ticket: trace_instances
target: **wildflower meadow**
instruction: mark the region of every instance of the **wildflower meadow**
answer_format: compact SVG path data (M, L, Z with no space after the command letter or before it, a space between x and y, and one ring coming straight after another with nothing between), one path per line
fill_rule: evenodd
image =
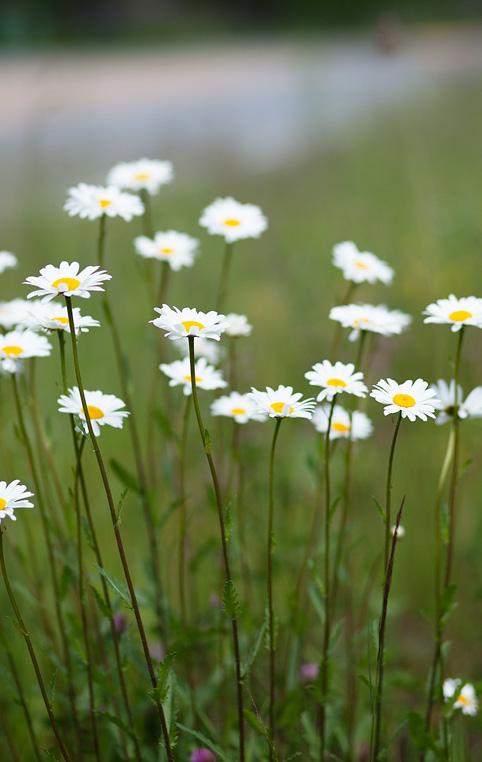
M249 198L225 187L197 206L190 197L181 217L165 201L180 176L169 160L143 159L107 167L98 184L77 182L49 210L49 235L33 258L16 250L0 252L0 374L1 438L0 507L2 759L16 761L251 762L300 760L462 762L482 755L478 703L482 682L477 616L481 587L477 534L480 496L482 298L478 279L463 271L455 277L423 268L422 254L399 255L356 238L347 217L339 237L317 243L303 233L316 207L292 208L298 222L287 247L280 244L286 230L274 191L267 206L253 184Z

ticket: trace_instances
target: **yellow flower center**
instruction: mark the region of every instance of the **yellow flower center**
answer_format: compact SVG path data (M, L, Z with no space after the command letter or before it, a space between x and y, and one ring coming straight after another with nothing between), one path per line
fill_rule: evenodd
M401 407L408 408L412 407L416 405L416 401L412 395L399 393L395 395L392 399L395 404Z
M337 387L344 388L346 387L346 383L344 380L337 378L331 378L326 381L327 385Z
M340 422L334 422L332 425L332 429L340 433L347 433L350 431L350 427L347 425Z
M69 324L69 321L67 317L61 316L56 316L58 317L53 317L51 318L53 322L57 322L63 325L65 325Z
M363 317L364 318L357 318L353 320L353 325L356 329L357 328L359 327L361 323L366 324L368 324L369 320L368 319Z
M163 255L168 255L172 254L174 250L173 249L168 247L163 247L165 248L160 248L160 253L165 254Z
M224 221L225 226L226 225L232 227L238 226L240 223L241 222L237 219L233 218L229 218Z
M192 327L196 327L201 330L205 328L205 326L201 323L197 321L192 320L188 320L188 321L181 322L186 331L189 332Z
M22 347L14 345L10 345L2 347L2 352L6 355L10 357L15 357L19 356L23 354L24 350Z
M457 310L449 314L449 319L456 322L461 322L468 319L472 318L474 316L469 311L461 309L462 310Z
M101 198L98 202L101 208L105 208L109 207L112 203L113 202L109 199Z
M5 499L1 498L0 499L0 511L5 509L4 508L7 506L7 502Z
M368 265L364 262L361 260L356 260L355 262L355 266L360 269L368 269Z
M458 702L465 706L469 706L471 702L469 698L463 694L461 693L460 693L456 700Z
M60 290L67 291L72 291L76 289L80 286L80 282L78 279L70 277L63 277L56 280L52 283L52 288L59 288L64 285L66 288Z
M192 383L192 376L190 375L186 375L183 377L186 382ZM198 384L202 381L202 377L196 376L195 377L196 384Z
M233 407L231 410L232 415L236 416L237 415L242 415L246 413L246 409L245 408L237 407Z
M141 173L137 173L134 175L134 179L138 181L146 181L150 178L150 174L149 173L145 173L139 172Z
M89 416L90 419L93 420L100 419L104 417L104 413L100 408L93 405L88 405L87 408Z
M293 412L293 407L288 405L281 401L277 401L279 402L275 402L271 403L271 408L277 413L282 413L286 414L288 410L290 414Z

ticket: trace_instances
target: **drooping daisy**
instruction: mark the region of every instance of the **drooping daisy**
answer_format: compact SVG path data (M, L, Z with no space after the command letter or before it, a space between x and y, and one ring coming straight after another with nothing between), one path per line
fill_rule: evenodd
M355 441L365 439L369 437L374 429L371 421L365 413L358 411L349 412L339 405L335 405L333 410L330 434L330 439L346 438ZM326 433L328 426L330 406L325 404L316 408L313 414L312 422L316 430L321 433Z
M129 415L128 411L121 409L126 406L123 401L114 395L110 394L105 394L100 391L89 391L85 390L85 397L89 416L92 426L93 431L96 437L100 435L102 426L107 425L119 429L123 427L124 419ZM88 427L78 387L69 388L67 395L62 395L58 398L59 412L73 415L80 419L85 434L88 434Z
M436 419L436 423L440 425L445 423L454 415L455 392L453 379L448 384L444 379L439 379L432 387L439 402L438 410L440 411ZM457 387L457 401L459 417L467 417L462 412L460 407L463 399L463 392L462 388L459 384Z
M453 332L459 331L464 326L473 326L482 328L482 299L472 296L468 297L458 298L451 294L448 298L440 299L426 307L423 314L426 316L423 323L450 324Z
M49 356L51 352L51 345L45 336L40 335L29 329L12 331L0 336L0 358L6 358L11 360L24 359Z
M145 190L151 195L157 194L162 186L171 182L174 176L172 162L165 160L153 160L145 158L135 161L118 163L109 172L107 176L107 184L123 189L137 191Z
M258 390L253 387L248 396L255 404L257 411L272 418L286 417L311 419L315 403L313 398L302 399L302 393L293 393L293 387L280 385L276 390L270 387L266 387L266 391L262 391Z
M267 418L266 413L261 413L253 401L248 394L241 394L234 391L229 394L218 398L211 405L211 414L214 416L224 416L232 418L238 423L243 424L251 420L263 421Z
M0 481L0 523L7 517L14 521L16 521L15 510L25 508L34 508L33 504L28 498L32 497L33 493L28 491L25 485L20 484L19 480L15 480L7 484L7 481Z
M230 197L217 199L204 209L198 223L211 234L223 236L228 244L242 239L257 238L268 228L267 220L259 207L248 203L241 203Z
M181 359L168 364L163 363L159 366L161 371L170 379L169 386L174 387L179 385L183 385L183 391L186 396L192 394L192 380L190 362L189 357ZM196 387L205 390L212 390L226 387L227 383L224 380L220 371L209 365L204 357L201 357L195 361L195 375Z
M177 271L184 267L192 266L196 257L199 243L198 240L186 234L171 230L163 232L159 232L155 234L153 239L144 236L140 236L134 239L134 246L137 254L145 258L155 259L167 262L173 271Z
M40 276L30 276L23 282L28 285L37 286L36 290L29 293L27 298L44 297L44 301L49 301L59 295L68 296L77 296L83 298L90 298L90 291L104 291L103 282L111 279L111 275L97 266L89 266L81 270L78 262L69 263L63 260L58 267L49 264L40 269Z
M387 336L399 334L411 323L411 316L397 310L389 310L385 305L349 304L336 306L330 310L329 318L338 322L344 327L353 329L349 336L350 341L357 340L361 331L368 331Z
M252 330L252 326L244 314L228 313L225 318L225 334L234 338L247 336L251 335Z
M393 278L394 272L388 264L369 252L360 252L354 242L350 241L345 241L335 245L333 249L333 264L343 271L344 278L355 283L360 283L364 282L373 283L379 281L385 284L390 284Z
M201 337L196 337L196 358L204 357L211 364L216 365L222 356L223 350L218 341ZM177 341L173 344L182 356L189 356L189 345L187 341Z
M407 418L413 422L418 417L425 421L430 417L435 417L435 413L440 403L435 392L426 381L419 379L414 381L407 380L401 384L389 378L380 380L373 388L370 394L375 400L384 406L384 415L401 412L402 418Z
M105 187L82 183L68 190L68 196L63 208L71 216L77 216L83 219L94 220L104 216L113 217L120 217L127 222L131 221L135 216L141 216L144 212L144 205L137 195L125 192L114 186Z
M224 324L225 316L214 311L210 311L206 313L193 308L186 307L180 310L176 307L172 308L165 304L160 308L155 308L155 311L159 313L159 317L149 322L155 326L165 331L167 337L173 340L178 340L189 336L209 338L219 340L222 332L224 331Z
M325 399L330 402L336 394L344 392L360 397L364 397L368 391L367 387L363 382L363 373L359 371L354 372L355 368L354 364L350 363L346 364L338 361L333 364L329 360L325 360L320 363L316 363L311 370L305 373L305 378L309 381L311 385L322 387L322 391L317 395L317 401L321 401Z
M3 273L5 270L16 267L18 263L17 257L12 253L8 251L2 250L4 251L0 251L0 273Z
M44 303L40 301L29 303L30 313L25 322L33 329L40 328L50 331L62 331L70 333L70 327L67 308L65 306L52 303ZM79 308L73 308L73 317L76 334L88 332L90 328L100 326L100 322L90 316L82 316Z
M13 299L12 301L0 302L0 326L8 330L18 326L23 326L28 324L28 312L32 305L27 300L21 299Z

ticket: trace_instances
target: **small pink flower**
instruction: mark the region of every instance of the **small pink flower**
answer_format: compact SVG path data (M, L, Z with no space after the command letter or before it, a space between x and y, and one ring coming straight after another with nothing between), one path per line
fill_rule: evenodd
M121 612L116 612L113 616L114 627L116 634L120 636L125 632L127 625L127 620L125 615Z
M211 607L214 608L219 608L221 605L221 600L219 596L215 593L210 594L209 602Z
M163 661L165 656L165 652L163 644L160 642L156 642L149 645L149 652L151 657L153 661L159 662L159 663Z
M195 749L192 753L190 758L191 762L216 762L216 757L208 748L200 747L202 748Z
M303 663L300 667L300 678L304 681L308 682L312 682L316 680L318 676L319 671L319 667L317 663L313 662Z

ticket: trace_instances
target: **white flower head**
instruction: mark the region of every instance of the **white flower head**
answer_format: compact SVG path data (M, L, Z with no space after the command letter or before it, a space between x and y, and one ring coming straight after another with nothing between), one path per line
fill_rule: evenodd
M165 160L153 160L144 158L136 161L118 163L109 172L107 176L107 184L113 186L123 189L135 191L145 190L151 195L157 194L162 186L171 182L174 176L172 162Z
M223 236L228 244L242 239L257 238L268 228L267 220L259 207L248 203L241 203L230 197L217 199L204 209L198 223L211 234Z
M25 508L34 508L33 504L28 498L32 497L33 493L28 491L25 485L20 484L19 480L15 480L7 484L7 481L0 481L0 523L7 517L14 521L16 521L15 510Z
M453 705L455 709L460 709L464 715L475 716L478 711L478 702L473 684L468 683L463 686L458 694L456 694L456 699Z
M457 400L455 404L455 396L454 381L447 382L442 379L440 379L435 383L430 386L434 391L437 399L439 403L436 409L440 411L437 416L436 421L438 425L444 424L452 418L454 413L454 405L459 406L458 411L459 418L463 418L467 417L466 412L462 410L461 406L463 399L463 391L460 385L457 386Z
M276 390L270 387L266 387L266 391L259 391L253 387L248 396L254 403L258 412L272 418L282 418L286 417L311 419L315 403L313 398L302 399L302 393L293 393L293 387L280 385Z
M43 301L49 301L59 295L68 296L77 296L83 298L89 298L92 291L104 291L102 283L111 279L111 275L97 266L89 266L81 270L78 262L69 263L63 260L58 267L49 264L40 269L40 276L30 276L23 282L28 285L37 286L36 290L29 293L27 298L43 297Z
M12 331L0 336L0 358L11 360L15 360L49 356L51 352L51 345L45 336L40 335L29 329L21 329Z
M458 679L450 678L446 678L443 683L443 695L445 700L449 700L453 698L457 689L461 685L461 680L457 678Z
M30 328L35 329L40 328L49 331L62 331L70 333L70 327L67 308L63 305L51 302L46 303L40 301L27 303L30 310L25 322ZM76 334L88 332L90 328L100 326L100 322L90 316L82 316L79 308L73 308L73 319Z
M391 533L393 537L396 533L397 539L398 540L402 539L404 538L406 533L405 528L401 525L398 526L394 525L391 528Z
M195 352L196 358L204 357L211 364L216 365L224 354L223 349L218 341L201 337L196 337ZM187 341L174 341L174 346L184 358L189 355L189 345Z
M390 284L393 278L394 272L392 268L373 254L369 252L360 252L355 244L351 241L345 241L335 245L333 249L333 264L337 267L342 270L344 278L355 283L367 282L372 284L378 281L386 284Z
M114 186L105 187L82 183L69 189L67 199L63 208L70 216L77 216L83 219L94 220L106 215L112 218L119 217L128 222L136 216L142 215L144 211L144 205L137 195L125 192Z
M10 301L0 302L0 326L8 330L20 326L27 326L29 322L28 317L29 309L33 305L26 300L17 298Z
M157 232L152 239L145 236L139 236L134 239L134 246L137 254L145 258L158 260L167 262L173 271L177 271L184 267L189 267L193 265L198 249L198 240L186 234L171 230L163 232Z
M353 304L335 306L330 311L329 318L338 322L344 327L353 329L349 336L350 341L357 340L361 331L370 331L385 336L399 335L411 322L411 316L397 310L389 310L385 305Z
M85 399L93 431L96 437L100 435L102 426L107 425L119 429L123 427L124 419L129 415L129 411L123 410L125 404L122 400L111 394L105 394L100 391L91 391L85 390ZM84 433L88 435L88 427L78 387L69 388L67 395L62 395L58 398L59 412L73 415L80 420Z
M349 412L339 405L335 405L333 411L330 430L330 439L337 439L342 438L354 441L366 439L370 436L373 430L373 426L371 421L365 413L358 411ZM316 408L313 414L312 422L316 430L321 433L326 433L328 426L330 407L327 403Z
M4 359L0 359L0 374L5 375L10 375L8 374L16 375L20 374L24 370L23 366L22 361L6 358Z
M449 324L453 332L459 331L463 326L473 326L482 328L482 299L472 296L468 297L458 298L451 294L448 298L440 299L426 307L423 314L426 315L424 323Z
M218 398L211 404L211 414L214 416L224 416L232 418L236 423L243 424L251 420L260 421L264 421L268 415L264 412L260 412L257 406L248 394L242 394L234 391L229 394Z
M252 331L252 326L244 314L228 313L225 318L225 334L233 338L250 336Z
M467 396L459 408L459 416L463 418L465 417L470 418L478 418L482 417L482 386L477 386Z
M159 366L161 371L169 378L169 386L173 387L181 385L186 396L192 394L192 380L190 362L189 357L181 359L168 364L163 363ZM204 357L201 357L195 361L195 375L196 387L205 390L212 390L226 387L227 383L224 380L220 371L208 364Z
M389 378L380 380L373 388L370 394L375 400L384 406L384 415L401 412L402 418L407 418L412 422L419 418L426 422L427 417L435 418L435 412L440 404L435 392L426 381L419 379L414 381L407 380L401 384Z
M193 308L186 307L181 309L176 307L172 308L165 304L160 308L155 308L155 311L159 313L159 317L149 322L155 326L165 331L166 336L172 340L177 340L191 336L196 337L202 337L217 340L219 341L221 334L224 330L224 324L225 316L214 311L210 311L206 313Z
M336 394L343 393L348 393L358 397L364 397L368 391L367 387L363 382L363 373L359 371L355 372L355 366L351 363L345 364L338 361L332 364L328 359L314 365L311 370L305 373L305 377L310 383L310 385L322 387L322 391L317 395L317 401L321 401L325 399L330 402Z
M0 273L3 273L5 270L16 267L18 263L17 257L12 253L8 251L2 250L4 251L0 251Z

